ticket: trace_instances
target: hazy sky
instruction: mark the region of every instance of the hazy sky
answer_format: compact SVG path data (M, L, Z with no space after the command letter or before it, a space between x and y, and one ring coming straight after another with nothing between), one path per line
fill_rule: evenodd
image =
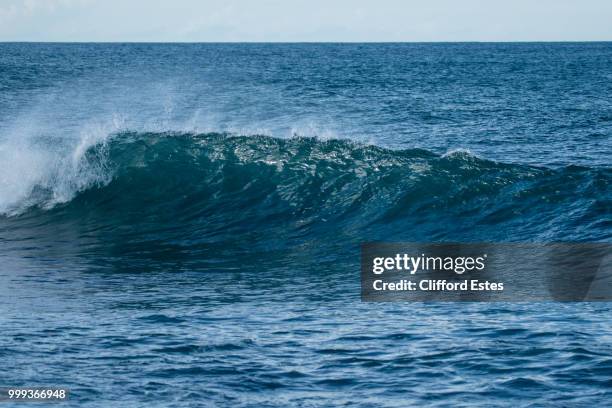
M154 0L0 0L0 41L186 41L190 42L211 41L553 41L612 40L612 1L607 0L378 0Z

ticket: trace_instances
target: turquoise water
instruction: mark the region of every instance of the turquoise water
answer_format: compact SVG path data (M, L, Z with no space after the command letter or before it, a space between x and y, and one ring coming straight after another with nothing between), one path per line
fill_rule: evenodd
M553 242L610 242L612 237L612 142L612 43L531 44L0 44L0 386L64 386L71 389L70 406L469 406L603 406L612 393L610 303L361 303L359 281L359 244L366 241Z

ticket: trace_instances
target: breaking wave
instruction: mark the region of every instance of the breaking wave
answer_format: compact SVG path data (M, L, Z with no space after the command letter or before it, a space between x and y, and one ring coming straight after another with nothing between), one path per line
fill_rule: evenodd
M468 151L460 150L441 155L422 149L394 150L346 141L298 137L283 139L264 136L240 136L216 133L155 133L121 132L101 141L83 142L69 154L49 154L40 147L13 146L11 159L3 162L4 177L0 186L0 209L6 222L17 223L45 219L45 225L77 219L83 231L109 231L143 237L152 232L174 242L198 242L209 239L269 234L290 238L309 236L356 236L382 239L455 238L519 238L523 235L548 239L565 239L556 232L581 228L580 237L599 240L608 238L610 201L607 194L612 176L610 169L572 166L558 169L501 163L476 157Z

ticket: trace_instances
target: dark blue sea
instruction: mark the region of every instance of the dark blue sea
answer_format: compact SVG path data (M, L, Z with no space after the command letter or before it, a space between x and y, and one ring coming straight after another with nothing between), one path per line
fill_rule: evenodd
M57 406L126 407L360 407L455 406L603 407L612 402L612 303L366 303L360 301L360 242L612 242L612 43L296 44L48 44L4 43L0 45L0 386L56 386L70 389L70 400Z

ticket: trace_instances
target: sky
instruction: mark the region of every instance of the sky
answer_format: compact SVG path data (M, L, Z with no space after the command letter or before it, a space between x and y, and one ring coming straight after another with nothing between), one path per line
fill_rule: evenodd
M133 42L358 42L397 41L402 42L443 41L601 41L612 40L612 1L607 0L316 0L67 0L0 0L0 41Z

